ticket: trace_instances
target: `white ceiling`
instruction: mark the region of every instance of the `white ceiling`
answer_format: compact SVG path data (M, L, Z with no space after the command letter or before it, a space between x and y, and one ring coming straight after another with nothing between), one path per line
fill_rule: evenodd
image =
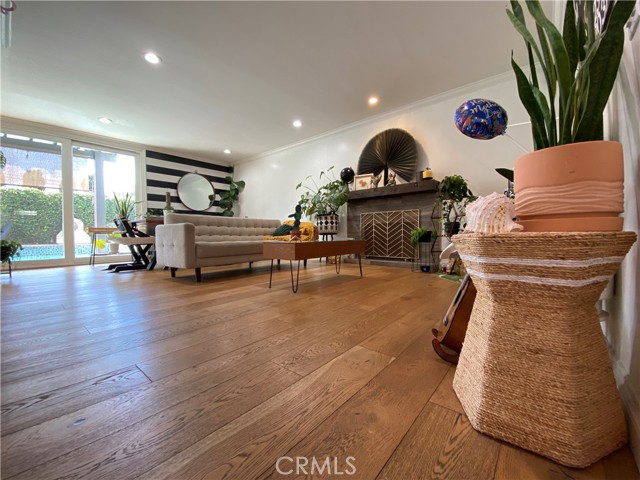
M507 1L387 2L27 2L18 0L13 19L12 48L1 50L2 115L127 140L183 155L234 163L263 152L300 141L340 127L509 70L510 51L515 48L518 58L523 58L523 45L504 14ZM165 61L157 67L141 60L144 51L156 51ZM380 97L380 103L372 109L366 101L372 93ZM305 122L301 130L291 127L295 117ZM96 120L103 115L115 122L105 126ZM221 153L226 147L234 151L230 156Z

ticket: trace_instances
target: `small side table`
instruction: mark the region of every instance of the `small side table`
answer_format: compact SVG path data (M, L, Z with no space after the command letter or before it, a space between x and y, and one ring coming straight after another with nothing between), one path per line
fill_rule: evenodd
M463 234L454 236L453 240L477 289L477 294L453 383L454 389L472 426L479 431L537 453L564 465L581 468L590 465L625 444L627 440L626 424L605 341L598 320L596 302L637 236L632 232L590 232L586 233L537 233Z
M86 231L91 237L91 249L89 265L95 265L95 257L99 254L96 254L96 245L97 235L104 234L108 234L115 233L119 231L117 228L109 227L87 227Z

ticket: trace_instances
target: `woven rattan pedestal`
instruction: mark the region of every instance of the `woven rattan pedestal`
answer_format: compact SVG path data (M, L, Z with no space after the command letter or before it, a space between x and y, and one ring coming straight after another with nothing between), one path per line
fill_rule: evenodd
M598 232L594 233L535 233L467 234L454 236L453 240L477 289L477 295L453 383L454 389L472 425L476 430L534 452L571 467L585 467L617 449L627 441L625 421L604 338L599 324L595 303L636 238L634 232Z

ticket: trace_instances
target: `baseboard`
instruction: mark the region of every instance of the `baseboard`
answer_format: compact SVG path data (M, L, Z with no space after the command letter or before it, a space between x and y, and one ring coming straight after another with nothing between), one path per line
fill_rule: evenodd
M629 384L628 379L628 373L623 365L616 359L612 359L614 374L619 390L627 422L629 433L629 445L639 470L640 470L640 400Z

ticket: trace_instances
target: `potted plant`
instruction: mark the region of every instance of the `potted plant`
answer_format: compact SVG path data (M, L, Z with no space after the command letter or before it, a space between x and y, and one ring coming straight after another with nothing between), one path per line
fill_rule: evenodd
M319 234L324 235L332 235L338 233L339 222L338 209L348 201L348 185L341 180L335 177L334 166L332 166L325 171L321 171L319 176L320 182L324 178L328 181L323 184L315 181L312 176L308 176L305 180L309 183L300 182L295 189L305 189L298 203L302 208L302 212L309 217L316 217L318 225Z
M0 260L2 264L7 263L9 268L9 274L11 278L12 261L14 257L20 256L20 252L23 248L22 244L18 242L5 240L0 240Z
M240 192L245 188L245 181L234 181L231 176L226 176L225 178L229 183L229 190L220 192L218 195L220 199L218 204L223 210L223 216L233 217L234 215L233 209L234 203L238 200ZM208 197L212 205L215 198L215 194Z
M410 241L413 247L417 247L421 243L427 243L431 241L432 237L432 232L422 227L417 227L410 232Z
M115 254L119 252L119 250L120 244L113 242L109 241L109 246L110 254ZM111 233L107 235L109 236L108 237L112 239L121 237L121 233Z
M442 206L442 216L445 235L449 237L458 233L462 230L461 225L463 217L464 218L467 205L476 198L468 187L466 180L461 175L451 175L443 178L438 187L438 197Z
M133 195L127 193L122 197L118 197L114 192L113 196L117 214L119 218L128 219L131 217L134 212L135 201Z
M515 163L516 215L526 231L593 231L622 230L622 219L618 217L623 208L622 193L624 169L621 144L603 140L603 112L614 84L624 45L624 27L633 10L635 2L623 1L566 3L562 34L545 15L538 0L526 0L527 10L533 19L538 36L537 41L527 27L523 10L517 0L513 0L507 14L513 25L525 40L529 56L530 78L512 58L511 62L516 78L519 96L530 117L535 151L517 159Z

